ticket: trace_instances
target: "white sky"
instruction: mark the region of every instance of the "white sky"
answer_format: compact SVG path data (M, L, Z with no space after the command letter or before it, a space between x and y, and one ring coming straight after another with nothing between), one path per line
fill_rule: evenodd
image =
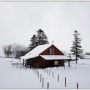
M90 2L0 2L0 50L3 48L1 47L7 44L11 44L15 43L22 44L26 46L28 46L30 42L31 41L29 41L33 34L36 34L36 31L41 28L45 33L47 36L50 43L54 40L54 44L60 48L62 50L64 50L68 52L71 48L72 45L73 37L74 30L78 30L78 32L82 35L80 36L82 39L82 46L84 49L84 51L90 51L90 40L89 42L90 36Z

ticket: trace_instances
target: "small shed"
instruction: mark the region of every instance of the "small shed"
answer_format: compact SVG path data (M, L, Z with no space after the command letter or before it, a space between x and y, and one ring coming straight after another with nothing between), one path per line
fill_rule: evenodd
M24 56L20 57L23 59L23 65L28 66L28 65L33 68L42 68L53 67L64 66L66 61L70 61L72 59L68 57L63 54L62 51L59 50L56 46L52 44L53 45L47 44L43 44L45 45L40 45L35 48L29 52Z

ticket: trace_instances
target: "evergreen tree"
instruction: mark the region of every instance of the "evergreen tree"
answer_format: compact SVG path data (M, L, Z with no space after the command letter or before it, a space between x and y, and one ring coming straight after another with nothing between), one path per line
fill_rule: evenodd
M38 44L38 45L47 44L49 43L47 37L42 29L39 29L37 32Z
M30 49L31 50L37 46L38 44L38 39L36 35L34 34L31 39L30 42L31 40Z
M74 34L74 39L73 44L71 48L71 51L74 56L75 54L76 60L76 65L77 63L78 58L81 58L81 56L83 52L82 48L80 44L81 44L81 40L83 39L79 38L80 35L77 30L75 30L73 36Z
M37 31L37 35L34 34L31 39L30 42L31 40L30 49L30 50L34 49L36 46L44 44L48 44L49 43L47 37L42 29L40 29Z

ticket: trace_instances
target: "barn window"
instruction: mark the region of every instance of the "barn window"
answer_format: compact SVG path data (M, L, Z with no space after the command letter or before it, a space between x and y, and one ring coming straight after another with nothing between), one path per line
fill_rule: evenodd
M50 50L50 54L54 54L51 52L53 52L51 47Z
M58 61L54 61L54 64L57 65L58 65Z
M50 54L54 54L54 48L50 48Z
M54 51L54 47L53 50L53 54L55 54Z

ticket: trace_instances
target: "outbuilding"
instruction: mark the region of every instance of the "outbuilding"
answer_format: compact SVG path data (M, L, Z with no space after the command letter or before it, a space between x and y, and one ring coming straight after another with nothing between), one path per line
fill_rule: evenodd
M65 55L64 54L61 50L59 50L56 46L52 44L53 45L47 44L43 44L45 45L40 45L35 48L29 52L24 56L21 57L22 60L23 58L23 65L28 66L30 66L32 68L40 68L55 67L64 66L66 61L71 61L71 58L70 58Z

